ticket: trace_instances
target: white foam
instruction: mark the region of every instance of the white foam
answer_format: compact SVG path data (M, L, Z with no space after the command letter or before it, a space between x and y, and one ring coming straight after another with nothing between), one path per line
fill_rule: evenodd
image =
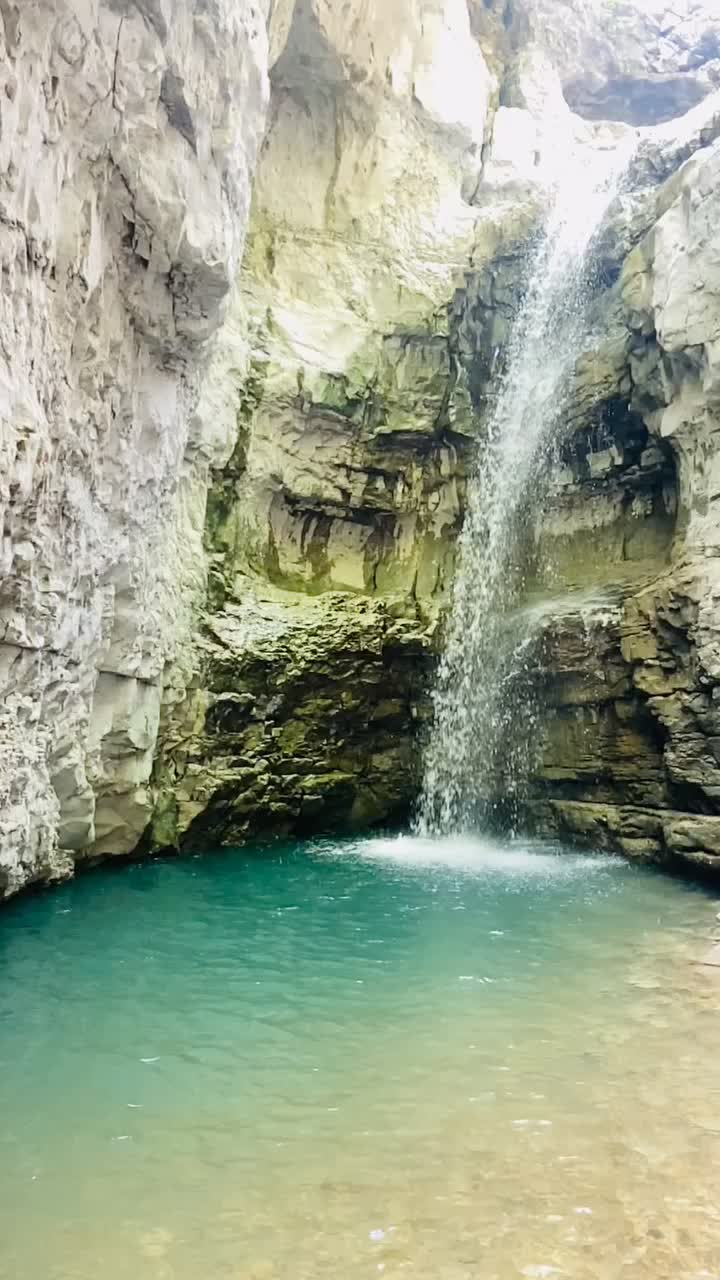
M398 836L370 838L324 850L335 856L348 853L369 861L386 862L410 868L446 868L471 873L524 878L529 876L566 878L572 876L592 874L618 863L610 857L596 858L581 854L551 850L544 846L533 846L530 842L504 843L485 837L470 834L439 837L403 834Z

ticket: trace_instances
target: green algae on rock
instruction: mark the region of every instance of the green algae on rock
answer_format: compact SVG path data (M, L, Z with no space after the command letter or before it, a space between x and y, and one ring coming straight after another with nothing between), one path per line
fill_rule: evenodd
M156 811L151 837L153 847L206 847L212 843L237 844L253 833L277 834L314 829L351 829L406 818L418 785L418 734L427 715L427 692L433 660L433 625L403 599L373 599L334 592L305 597L245 580L240 597L206 618L199 641L199 687L189 695L181 718L169 727L155 769Z
M557 143L558 121L587 147L610 148L632 131L630 124L673 115L717 82L718 17L696 0L689 18L623 4L621 25L615 0L402 0L387 9L351 0L214 4L199 26L191 4L12 5L0 24L7 82L2 138L10 178L1 229L6 263L7 412L3 411L3 585L0 603L0 895L71 874L76 863L175 841L178 809L196 806L178 825L202 820L203 775L210 795L218 733L204 733L203 702L221 696L215 675L207 688L214 621L226 635L245 580L302 597L340 593L361 634L355 598L402 603L409 648L384 650L389 670L398 655L414 650L413 618L432 615L449 592L469 472L482 458L487 416L515 308L524 289L527 249L547 208L537 160ZM660 658L631 658L638 714L651 716L657 735L637 785L659 751L676 810L710 820L720 808L714 697L717 684L717 221L719 102L711 94L684 117L644 130L627 189L599 237L596 304L548 517L528 554L574 564L582 588L601 566L627 585L625 629L634 630L628 568L659 576L657 610L644 595L643 645L660 636ZM638 417L649 436L639 458L625 457L623 431L601 440L597 423L621 410ZM322 767L344 813L362 752L372 761L372 735L356 739L354 769ZM678 631L665 616L665 589L694 601L696 616ZM668 649L684 667L685 686L661 690ZM392 787L376 782L367 820L393 808ZM335 656L337 618L315 614ZM411 679L397 657L402 687L428 678L424 655ZM192 787L186 776L182 725L193 738ZM414 719L394 732L417 753ZM244 697L231 669L227 697Z

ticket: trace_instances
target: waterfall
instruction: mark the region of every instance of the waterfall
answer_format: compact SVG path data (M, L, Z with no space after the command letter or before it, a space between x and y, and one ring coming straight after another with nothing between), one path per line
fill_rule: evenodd
M490 824L502 815L514 823L537 732L537 708L531 692L535 631L511 625L511 610L523 591L528 530L542 493L542 481L572 387L575 364L586 336L589 295L588 250L629 159L618 150L584 157L575 154L551 180L549 209L542 233L530 259L527 288L507 344L470 483L444 651L435 688L433 728L426 752L418 825L423 832L444 833Z

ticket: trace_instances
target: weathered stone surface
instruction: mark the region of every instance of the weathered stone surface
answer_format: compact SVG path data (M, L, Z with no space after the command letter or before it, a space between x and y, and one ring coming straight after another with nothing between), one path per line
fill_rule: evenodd
M540 803L532 812L539 828L546 834L552 833L563 839L579 840L597 849L620 853L635 860L656 863L688 871L715 876L720 872L720 816L699 815L689 818L684 812L633 805L627 807L611 804L578 803L554 799Z
M162 751L153 777L160 817L153 825L154 844L237 840L250 831L371 823L407 812L419 764L414 706L432 663L430 632L420 642L417 620L447 588L463 499L465 464L475 427L468 389L460 383L448 308L477 248L502 241L502 214L487 220L469 198L477 188L498 85L471 30L463 0L406 0L392 13L363 3L340 9L321 0L296 3L283 51L272 71L272 107L258 168L245 262L208 383L219 419L238 432L233 456L213 477L206 526L211 604L189 700L165 700ZM240 746L218 729L199 732L196 707L225 690L235 698L256 697L257 709ZM265 638L256 658L248 596L279 587L270 605L290 666L281 680L278 657ZM278 680L284 691L276 705L259 687ZM184 766L187 724L193 725L193 759ZM405 620L391 621L399 600ZM250 771L263 760L260 783Z
M243 708L242 751L181 706L169 719L167 746L154 775L162 799L155 843L240 839L246 832L381 819L406 808L409 796L372 776L367 702L352 699L341 713L347 776L340 780L322 748L322 725L339 732L335 709L313 694L299 722L293 708L303 682L334 688L355 632L360 650L385 627L359 598L401 595L408 616L434 616L450 581L470 456L482 439L488 392L523 288L527 246L543 209L561 136L575 148L616 145L628 133L622 123L594 125L571 114L572 79L592 54L596 79L586 115L632 78L631 110L617 119L658 118L656 90L662 84L669 113L713 87L710 60L675 97L666 91L703 35L690 24L661 36L649 17L625 14L632 47L619 47L589 15L574 10L566 43L558 45L548 6L536 5L531 23L516 15L508 33L496 5L472 8L472 27L483 47L458 61L453 111L440 123L414 85L441 82L447 54L469 38L463 13L448 4L441 10L442 40L427 45L417 9L405 13L406 61L398 64L398 29L387 23L381 47L363 61L369 11L340 28L321 4L297 6L285 49L273 72L274 107L257 179L249 244L223 364L237 372L240 432L231 465L216 477L207 532L217 615L207 626L223 656L208 657L198 679L200 704L228 689L227 717ZM540 826L563 831L638 855L703 861L712 829L705 824L692 849L678 824L685 809L713 809L696 791L709 754L704 733L684 728L683 698L696 699L695 674L673 675L654 638L663 589L674 590L685 530L684 459L658 426L640 385L657 386L660 357L652 350L644 274L636 265L664 216L688 198L720 127L716 94L682 120L646 131L597 247L597 299L550 490L536 528L529 614L554 617L544 636L547 730L531 813ZM282 635L302 636L298 618L313 617L320 641L309 668L292 663L295 674L271 714L256 693L238 618L251 573L284 589L272 604ZM421 705L415 683L392 732L409 779L418 765L410 705ZM186 713L194 724L192 758L175 801L175 759ZM412 624L408 640L387 650L405 680L405 657L417 643ZM416 654L420 670L430 671L431 627ZM274 749L287 723L293 764ZM291 164L299 171L290 205L284 178ZM267 645L260 668L266 681L275 661ZM373 698L382 702L384 685L372 678ZM613 815L604 828L595 812Z
M548 740L533 796L537 822L640 854L647 844L648 856L715 868L720 820L720 742L717 605L720 576L716 468L720 378L718 349L720 267L715 230L720 212L720 141L700 148L660 190L659 217L626 258L618 284L628 336L627 357L631 384L626 422L643 425L633 458L610 420L607 448L584 426L566 446L576 453L579 440L590 447L585 475L571 467L564 498L561 471L555 475L554 498L536 533L544 561L558 564L560 581L572 585L613 584L617 598L611 616L591 607L583 650L589 669L624 671L622 701L609 703L597 687L579 712L567 695L567 665L578 670L577 620L570 627L557 620L547 633ZM627 805L637 805L644 816L642 833L634 835ZM602 472L602 484L602 532L594 512ZM580 722L591 717L585 733ZM627 494L619 506L615 494Z
M0 117L0 244L4 282L0 307L0 502L4 514L0 652L0 892L68 874L84 856L242 837L247 831L378 820L407 807L417 760L416 716L436 641L431 622L448 591L472 451L482 446L488 392L522 287L527 251L564 146L607 147L630 135L629 123L670 116L716 84L718 16L694 1L658 22L651 6L594 6L545 0L509 6L490 0L372 0L274 0L270 3L115 0L24 4L0 4L4 44ZM555 569L533 576L533 601L571 589L612 591L609 620L557 625L543 803L596 804L713 818L717 802L715 687L720 654L716 631L718 328L718 99L708 95L684 120L645 130L627 185L599 242L595 308L545 521L536 526L537 557ZM257 171L247 251L239 271L257 148L265 125L268 65L273 99ZM675 825L676 841L712 856L707 832ZM265 610L278 646L248 623Z
M560 20L554 0L533 0L533 4L517 6L517 26L527 24L536 41L546 49L560 75L566 100L574 111L590 119L617 120L636 125L652 125L684 114L720 81L720 20L714 0L683 0L669 7L664 0L597 0L590 6L583 0L566 0Z
M31 5L11 1L0 6L0 251L3 279L0 301L0 505L4 517L0 595L0 895L34 879L67 875L73 860L96 849L121 853L133 848L150 815L149 780L164 666L188 639L192 591L202 583L202 527L207 470L215 447L195 409L206 347L222 318L223 302L239 265L250 194L250 179L266 110L266 37L261 13L249 3L215 0L200 11L192 4L43 0Z
M449 397L452 370L446 307L468 264L479 216L466 197L479 181L482 145L490 122L495 82L471 33L465 3L404 3L394 13L356 4L351 15L319 0L297 5L283 56L273 70L271 116L256 179L252 221L237 306L239 334L245 328L257 404L250 416L245 470L237 489L236 553L282 586L362 590L412 590L416 581L442 553L459 518L454 445L447 432L466 429L461 410ZM293 174L291 199L286 177Z
M416 737L427 715L427 692L433 660L432 629L404 599L375 600L332 592L309 598L246 582L240 597L207 619L199 641L201 660L197 688L184 705L184 717L166 736L156 769L157 808L150 841L154 847L189 848L238 843L252 833L276 834L313 829L350 829L407 816L418 785Z

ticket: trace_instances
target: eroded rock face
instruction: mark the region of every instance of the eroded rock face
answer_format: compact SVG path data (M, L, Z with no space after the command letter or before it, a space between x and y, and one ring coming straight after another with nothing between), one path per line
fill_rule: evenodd
M604 451L583 426L575 437L589 446L589 474L570 477L577 497L574 528L565 527L562 472L555 477L555 498L539 536L551 545L566 540L563 553L546 550L545 561L559 563L564 585L612 584L615 596L557 618L548 627L546 658L548 736L536 785L534 810L540 825L645 857L715 868L720 854L720 777L718 743L718 601L720 573L715 482L720 383L718 353L720 268L716 232L720 195L720 142L700 148L669 182L658 219L626 259L618 285L627 336L628 420L642 423L647 435L641 454L630 458L618 427L609 423ZM625 494L625 511L611 511L612 472ZM596 520L598 478L604 473L601 521Z
M647 72L649 28L644 19L626 46L575 13L576 37L558 46L549 5L471 8L469 28L464 6L406 6L401 27L365 8L340 26L327 5L297 5L284 50L273 70L273 106L257 177L248 248L214 385L236 386L224 411L238 414L237 446L229 465L216 473L206 531L212 583L196 692L168 715L165 749L154 772L159 808L151 839L158 847L237 841L247 834L386 820L409 810L418 775L419 735L428 711L421 689L431 673L472 458L482 442L488 396L524 283L528 248L548 196L541 173L560 136L581 147L617 145L624 125L591 124L571 114L569 82L601 40L605 80ZM717 106L711 97L683 120L645 134L627 183L598 244L597 298L545 517L537 523L531 611L564 594L580 592L583 607L559 613L544 634L548 736L533 793L532 819L538 826L644 856L664 856L697 796L687 780L672 776L670 732L644 690L628 650L632 610L641 590L648 610L672 575L685 530L684 461L660 431L638 391L638 337L650 322L630 315L634 256L686 190L719 130ZM680 37L663 46L662 76L685 73ZM383 756L399 766L378 778L368 725L382 725ZM271 611L275 629L264 637L241 622L247 608ZM452 97L425 96L443 82L452 53L455 85ZM382 718L394 681L402 696L387 726ZM399 614L388 645L386 608L370 607L368 596ZM326 740L344 761L338 777ZM685 105L669 95L664 116Z
M561 20L554 0L534 0L530 5L515 5L517 25L526 23L536 38L548 51L561 76L564 95L571 109L587 119L620 121L633 125L655 125L682 115L720 84L720 22L714 0L683 0L670 6L663 0L601 0L590 5L578 0L563 4Z
M210 607L203 624L212 648L201 646L198 684L212 702L227 679L232 694L260 699L255 671L284 690L258 738L259 710L247 746L199 724L193 697L168 710L166 743L194 734L193 758L184 764L170 744L158 760L154 780L161 810L174 812L172 823L154 824L154 845L238 839L246 832L377 821L407 812L418 782L417 702L433 661L432 601L448 584L474 422L467 388L458 385L449 304L472 254L481 212L469 202L480 178L483 144L491 124L497 82L472 34L465 0L408 0L390 13L385 5L296 3L283 52L272 69L272 105L256 178L247 250L229 321L215 361L214 384L230 388L223 410L238 434L231 463L217 472L209 500L206 540L210 564ZM292 675L280 677L277 654L264 643L258 661L243 658L245 630L237 625L254 593L261 599L275 587L272 607ZM295 775L272 735L297 743ZM264 761L261 786L248 788L245 771L256 758ZM389 642L386 606L401 611ZM177 784L188 800L178 806L170 799ZM313 664L301 656L310 635Z
M477 218L467 196L477 184L496 84L471 33L465 2L403 3L395 13L380 5L353 5L352 12L318 1L297 4L285 49L272 72L272 108L255 184L254 206L238 308L244 312L257 405L251 417L244 476L237 492L238 539L252 567L282 585L317 589L413 590L417 577L441 574L448 527L458 523L459 509L453 474L456 450L448 431L463 432L468 425L448 398L452 368L446 307L470 255ZM421 582L420 594L432 591L432 582Z
M720 107L705 95L715 83L718 18L696 4L666 20L613 3L614 26L600 6L531 2L273 0L262 9L241 0L111 0L27 5L0 3L5 46L0 101L0 241L3 261L1 499L4 515L0 664L2 687L0 892L68 874L85 857L238 840L250 833L367 824L407 812L417 783L419 737L472 459L482 446L488 395L523 283L527 249L548 198L542 172L560 137L586 148L614 146L633 121L663 120L703 96L687 119L648 133L602 240L593 333L582 358L548 520L537 525L538 562L556 566L533 584L537 599L575 586L604 604L555 626L546 638L551 706L545 764L537 780L537 821L617 846L628 818L641 828L634 852L711 856L716 807L714 427L717 411L716 189ZM583 661L612 675L583 685Z
M331 591L311 597L247 583L245 591L204 624L199 640L199 684L186 701L183 719L166 733L156 775L162 779L149 842L155 847L209 848L221 844L238 844L251 835L269 836L314 830L351 830L406 816L419 786L417 737L427 717L432 658L427 623L405 598L378 600Z
M203 583L202 532L206 478L216 443L196 410L207 345L222 318L224 301L239 265L250 196L250 181L267 107L265 14L242 0L214 0L200 8L186 0L145 0L19 3L8 0L0 6L0 251L4 278L0 306L0 503L3 513L0 656L0 894L32 880L66 875L78 856L132 850L151 815L149 780L157 734L164 668L188 640L193 592Z

